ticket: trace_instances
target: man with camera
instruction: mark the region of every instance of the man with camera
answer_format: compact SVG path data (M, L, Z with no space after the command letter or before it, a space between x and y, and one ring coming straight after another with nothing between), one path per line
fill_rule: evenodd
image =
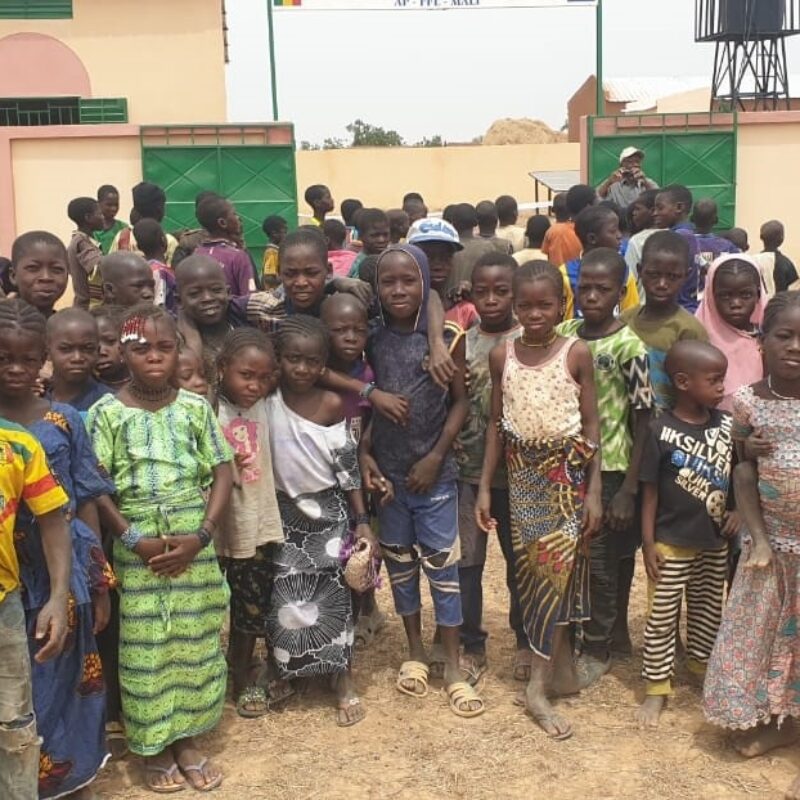
M620 152L619 168L597 187L597 193L603 199L611 200L623 208L627 207L638 198L641 193L647 190L659 188L657 183L647 177L642 170L641 166L645 156L644 152L635 147L627 147Z

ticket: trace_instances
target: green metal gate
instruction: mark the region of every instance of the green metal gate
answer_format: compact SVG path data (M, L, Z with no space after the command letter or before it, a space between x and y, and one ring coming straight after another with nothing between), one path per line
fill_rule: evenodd
M167 197L166 216L163 224L166 231L196 228L195 199L199 192L210 189L234 202L242 220L244 237L248 248L260 270L266 239L261 227L264 219L272 214L285 217L291 229L297 225L297 203L294 141L292 126L284 124L239 126L197 126L143 127L141 134L143 177L163 187Z
M719 204L719 229L727 229L735 225L736 169L736 116L729 113L694 113L690 114L666 114L628 115L617 117L592 117L588 118L589 184L596 186L619 166L619 153L626 147L634 146L645 152L644 171L661 186L677 183L688 187L696 200L705 197L713 198Z

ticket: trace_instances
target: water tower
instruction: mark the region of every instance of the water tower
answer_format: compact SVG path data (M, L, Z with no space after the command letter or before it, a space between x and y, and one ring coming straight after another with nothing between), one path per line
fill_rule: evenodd
M775 110L782 106L788 109L790 96L785 43L786 37L800 33L800 0L695 0L695 41L716 43L710 110Z

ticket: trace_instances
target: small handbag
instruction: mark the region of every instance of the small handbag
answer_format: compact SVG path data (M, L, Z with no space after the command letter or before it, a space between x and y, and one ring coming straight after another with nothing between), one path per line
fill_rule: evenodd
M368 541L362 539L357 541L350 555L344 568L344 579L348 586L353 590L359 593L363 593L375 587L377 583L377 576L375 564L375 557L372 546Z

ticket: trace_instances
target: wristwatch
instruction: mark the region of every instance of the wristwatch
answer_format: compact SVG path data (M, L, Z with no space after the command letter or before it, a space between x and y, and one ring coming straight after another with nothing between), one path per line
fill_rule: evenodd
M212 535L205 528L201 528L197 531L197 535L201 545L201 548L204 548L209 545L212 540Z

